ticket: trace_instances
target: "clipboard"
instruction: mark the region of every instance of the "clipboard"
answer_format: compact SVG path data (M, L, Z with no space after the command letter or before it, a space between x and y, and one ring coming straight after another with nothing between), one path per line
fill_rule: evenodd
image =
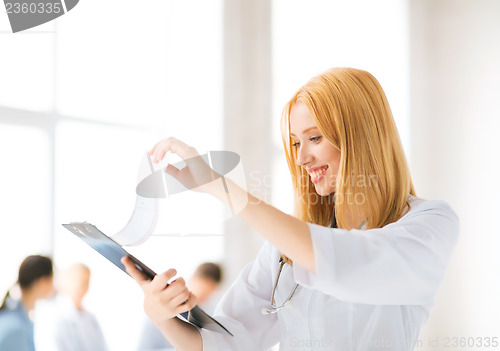
M95 250L128 275L123 264L120 261L123 256L128 256L138 269L152 281L156 273L139 260L125 250L120 245L98 229L97 227L87 222L73 222L68 224L61 224L67 229L85 242ZM204 311L198 305L188 312L188 321L198 327L220 333L226 335L233 336L233 334L216 320Z

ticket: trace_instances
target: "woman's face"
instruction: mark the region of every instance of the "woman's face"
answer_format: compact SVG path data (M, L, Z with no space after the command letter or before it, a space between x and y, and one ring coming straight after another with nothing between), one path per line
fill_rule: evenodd
M45 276L40 278L35 282L37 291L38 298L44 299L49 297L53 295L54 293L53 280L53 276Z
M304 103L299 102L292 106L290 114L290 127L293 144L297 151L297 164L305 168L315 186L316 192L322 196L326 196L336 191L336 182L340 160L340 151L335 147L320 133L312 116Z

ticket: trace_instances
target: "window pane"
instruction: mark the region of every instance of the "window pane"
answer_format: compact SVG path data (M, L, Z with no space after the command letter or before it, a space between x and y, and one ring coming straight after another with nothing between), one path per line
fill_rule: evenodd
M1 50L0 61L0 105L43 112L53 111L54 97L54 53L55 41L54 24L50 22L32 29L14 34L11 31L7 16L2 13L0 24L0 46Z
M47 135L43 130L27 127L21 127L2 124L0 128L0 159L2 163L2 172L0 172L0 193L2 197L0 204L0 210L2 222L0 253L0 264L2 268L0 278L0 295L4 293L17 279L18 268L20 263L29 254L49 254L51 250L51 240L50 225L51 221L50 200L50 168L49 144Z
M58 26L58 85L57 108L62 114L132 124L163 124L169 121L200 115L209 118L220 115L222 68L221 0L208 0L170 1L156 0L140 3L130 0L93 1L89 0L78 5L72 13L72 18Z

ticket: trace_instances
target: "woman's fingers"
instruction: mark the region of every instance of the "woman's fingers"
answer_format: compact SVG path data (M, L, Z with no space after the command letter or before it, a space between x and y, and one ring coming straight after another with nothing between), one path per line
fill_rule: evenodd
M176 154L184 160L188 158L194 157L198 155L196 149L173 137L169 137L159 142L153 147L149 153L150 156L153 156L153 161L158 162L162 160L167 152L169 151Z
M181 170L170 164L168 164L165 171L166 171L166 173L172 176L177 179L181 174Z
M153 289L158 293L158 298L163 304L167 304L176 307L181 303L186 300L187 296L188 290L183 279L179 278L170 284L165 288L159 288L159 286L150 288ZM181 295L184 295L184 300L178 297ZM180 302L177 300L182 300Z
M130 259L128 256L124 256L121 260L122 263L125 267L127 273L142 286L144 283L149 282L149 278L140 271Z
M191 292L189 292L188 299L184 301L183 302L182 304L178 306L177 310L177 314L189 311L194 308L197 304L198 300L196 296Z
M190 297L190 292L185 285L182 289L178 289L172 297L170 301L171 301L172 305L180 307L179 306L186 303Z
M168 282L176 276L177 272L175 269L171 269L161 274L156 275L152 281L146 276L136 267L134 262L126 255L121 260L128 274L137 281L143 290L145 299L144 304L144 308L149 317L154 321L159 322L175 317L177 314L191 310L197 304L197 300L195 296L188 291L185 280L181 277L176 279L169 284Z
M183 278L178 278L170 283L166 288L164 285L165 281L169 279L173 276L173 269L155 277L151 284L145 286L144 290L145 296L145 310L152 320L156 321L160 321L171 318L180 313L191 310L196 305L197 301L189 291Z
M182 313L191 310L197 303L197 299L195 295L187 289L187 287L183 278L178 278L169 285L169 289L172 288L172 297L170 301L171 305L176 306L176 313Z
M153 291L159 291L165 289L169 285L168 283L177 273L176 269L171 269L161 274L156 275L152 280L150 279L136 267L134 262L127 256L124 256L121 260L125 267L128 274L135 280L144 288L146 283L148 284L148 290ZM180 290L176 287L180 284L174 284L174 289L172 289L172 294L176 294L176 290ZM181 277L179 281L181 281L185 285L184 281Z
M177 273L178 272L174 269L169 269L169 270L161 274L156 275L152 281L151 284L151 288L157 290L161 290L167 287L168 283Z
M200 156L196 149L173 137L169 137L157 143L149 153L154 163L161 161L169 151L179 156L186 165L180 168L170 164L165 169L166 173L172 177L177 181L172 183L172 191L184 191L185 189L180 189L177 183L178 181L187 189L195 189L201 192L208 192L211 188L208 184L219 178L215 171L210 167L207 155Z
M155 150L162 141L160 141L156 143L153 147L148 153L148 155L153 156Z
M167 151L172 151L170 152L176 153L174 150L175 148L173 144L173 140L169 139L166 139L158 144L153 152L154 160L154 162L158 162L162 160L164 157Z

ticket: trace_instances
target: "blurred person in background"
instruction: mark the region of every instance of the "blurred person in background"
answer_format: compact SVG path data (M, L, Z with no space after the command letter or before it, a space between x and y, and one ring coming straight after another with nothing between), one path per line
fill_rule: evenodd
M192 277L188 280L187 284L190 290L196 295L199 305L210 314L213 310L212 306L214 294L220 286L222 279L222 269L218 264L207 262L198 266ZM172 346L163 335L162 333L148 317L144 322L138 344L137 351L145 351L174 350ZM188 312L185 312L180 315L187 320Z
M34 351L34 326L30 316L34 308L37 301L49 297L53 292L53 267L52 260L48 257L37 255L33 255L25 258L20 266L17 283L20 289L20 298L17 300L12 297L9 290L6 295L0 308L0 351Z
M37 351L107 351L108 347L100 326L95 316L84 308L83 301L89 289L91 273L90 269L85 265L81 263L77 263L70 266L64 274L61 284L61 291L53 301L48 301L41 306L37 312L37 317L35 321L35 339Z

